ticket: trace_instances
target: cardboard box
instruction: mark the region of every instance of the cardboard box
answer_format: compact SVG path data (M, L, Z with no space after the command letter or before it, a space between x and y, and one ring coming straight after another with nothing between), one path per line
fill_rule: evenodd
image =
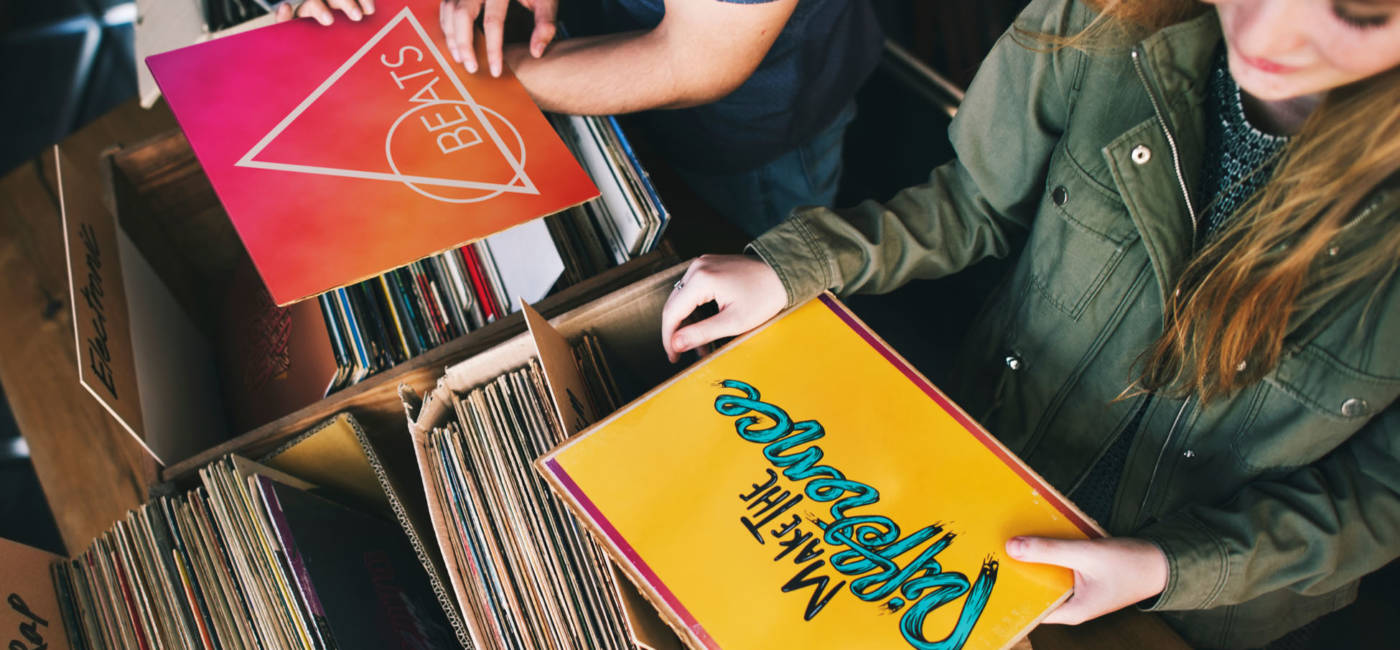
M588 331L601 341L614 375L624 381L629 378L635 395L644 386L653 386L680 369L667 361L659 339L660 312L674 285L689 265L679 264L547 321L548 327L540 320L531 323L532 332L522 333L463 362L448 367L436 386L420 400L416 391L403 390L411 440L418 462L434 539L444 572L444 582L452 587L458 610L453 615L466 619L467 599L460 572L448 547L447 516L438 506L437 486L421 470L427 465L427 433L452 418L450 393L467 390L527 364L532 358L540 357L559 413L569 413L566 399L559 398L564 389L559 380L563 373L551 374L550 367L554 361L573 362L564 343ZM640 646L650 648L678 648L680 642L641 595L624 579L619 590L630 635ZM564 429L571 433L578 428L564 423ZM574 419L563 415L565 423Z
M423 541L430 532L416 480L414 461L400 430L392 437L367 432L349 414L341 413L292 439L260 460L262 465L315 486L324 495L334 495L336 501L374 518L398 523L423 570L438 605L449 614L453 603L439 576L434 548ZM67 558L0 539L0 589L10 595L8 603L0 604L0 620L12 638L18 629L21 647L78 648L68 634L70 624L81 630L77 608L81 603L51 567ZM373 607L375 594L336 594L342 604L353 601L359 612ZM354 608L346 607L338 611L327 609L327 617L344 620ZM399 573L394 584L420 584L418 578ZM164 610L145 610L143 617L155 615L169 616ZM410 559L399 566L400 571L412 571ZM155 593L137 590L136 594L155 598ZM465 637L459 628L456 638L465 643ZM148 583L138 589L156 589L155 585ZM423 620L434 618L425 612Z
M395 389L401 383L429 387L442 365L469 356L525 329L519 314L503 318L337 393L323 397L335 366L324 324L315 301L278 311L266 300L254 270L183 136L174 131L137 145L109 150L99 160L72 161L56 146L49 164L57 166L74 318L80 384L175 477L230 451L266 451L286 438L342 410L353 409L369 427L399 426L401 407ZM553 315L673 263L674 254L666 246L552 295L539 303L540 310Z

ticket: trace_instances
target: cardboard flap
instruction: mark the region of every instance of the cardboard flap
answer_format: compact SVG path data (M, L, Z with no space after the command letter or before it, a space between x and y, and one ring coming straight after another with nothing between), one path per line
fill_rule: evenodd
M536 347L546 383L554 402L556 415L567 436L572 437L595 422L599 418L590 401L586 400L587 389L569 343L537 310L522 300L522 308L530 335ZM629 581L616 579L616 568L610 560L607 567L615 573L612 582L616 585L630 635L639 645L650 650L660 650L681 647L678 639L661 619L657 611Z
M410 393L399 392L406 412L410 414L409 423L410 434L416 443L424 440L431 430L440 426L452 415L451 400L452 390L444 379L440 379L433 389L428 392L420 400Z
M597 416L587 398L588 392L573 356L572 348L562 335L555 329L529 304L522 301L522 307L530 334L536 347L547 385L550 391L561 427L568 436L572 436L596 421Z
M261 475L285 485L301 490L314 490L318 485L301 478L244 457L236 454L230 456L236 475L245 486L249 476Z
M56 145L53 149L60 200L77 353L79 381L84 388L154 455L147 445L131 339L128 303L119 255L115 218L102 203L95 173L72 164Z
M365 503L384 508L400 524L428 578L434 594L460 642L467 646L465 627L449 593L444 563L424 541L433 533L432 527L422 520L421 512L415 516L399 494L402 487L380 458L368 436L350 414L342 412L265 457L264 462L268 467L282 470L329 488L364 499ZM416 454L419 445L414 444Z
M268 467L286 472L298 478L354 497L360 502L386 512L390 512L388 492L377 476L368 445L349 415L342 413L266 457L262 463ZM290 485L297 484L281 480Z
M226 438L228 429L209 343L102 203L95 168L69 159L55 146L55 158L68 263L70 294L73 311L80 382L158 462L165 466L204 450Z
M633 640L644 650L682 650L684 646L680 638L662 617L657 607L640 592L634 582L609 558L606 564L613 577L613 581L620 597L626 624Z
M0 539L0 594L5 597L0 603L0 642L7 642L9 648L49 648L53 650L65 650L70 647L50 568L54 563L65 560L60 556L6 539Z

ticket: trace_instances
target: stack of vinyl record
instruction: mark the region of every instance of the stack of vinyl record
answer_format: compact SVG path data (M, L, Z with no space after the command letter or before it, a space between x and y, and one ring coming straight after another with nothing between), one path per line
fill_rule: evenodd
M669 220L669 215L615 118L610 116L564 116L550 114L549 119L563 140L583 166L599 189L600 197L583 206L600 232L608 254L619 264L653 249L659 242Z
M463 604L475 646L484 650L512 648L633 648L618 590L619 580L601 549L573 519L530 464L564 440L538 361L464 394L454 395L456 421L429 434L427 475L436 483L440 510L447 514L447 546L453 555L468 603ZM586 334L573 351L599 413L611 411L620 399L596 340Z
M575 207L460 248L426 258L354 285L328 292L318 297L339 368L328 392L339 390L519 310L520 299L535 303L549 293L582 281L654 249L659 243L669 216L614 118L549 115L551 122L600 189L600 197Z
M227 457L199 471L203 486L183 496L159 498L129 513L82 554L53 566L54 581L73 648L187 648L191 649L451 647L457 642L406 537L398 526L311 493L312 485L238 457Z
M394 269L372 279L318 296L339 367L332 391L358 382L370 375L398 364L512 312L499 270L487 242L478 242Z

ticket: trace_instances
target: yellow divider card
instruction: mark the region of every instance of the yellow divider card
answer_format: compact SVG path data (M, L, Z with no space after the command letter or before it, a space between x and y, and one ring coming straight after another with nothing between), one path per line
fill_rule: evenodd
M1097 527L979 426L829 295L823 295L746 336L576 437L539 461L545 476L688 643L705 648L1002 648L1016 641L1070 592L1073 577L1066 569L1016 562L1003 553L1006 539L1023 534L1082 539L1101 535Z

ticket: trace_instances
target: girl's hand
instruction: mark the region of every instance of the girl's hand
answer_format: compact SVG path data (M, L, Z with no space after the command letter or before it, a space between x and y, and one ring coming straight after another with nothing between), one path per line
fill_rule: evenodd
M1013 538L1006 543L1006 552L1014 559L1026 562L1057 565L1074 570L1074 593L1041 622L1076 625L1160 594L1166 586L1169 570L1166 556L1155 544L1134 538L1109 538L1093 540L1066 540L1027 536Z
M331 25L334 20L333 10L338 9L342 11L353 21L359 21L366 15L374 14L374 0L305 0L300 4L294 7L290 2L284 2L277 7L275 14L275 22L283 22L296 17L311 17L315 19L322 25Z
M679 354L718 339L743 333L765 322L786 307L787 293L776 272L761 260L744 255L705 255L694 261L675 287L663 309L661 333L663 346L671 363L678 361ZM717 302L719 310L714 316L677 330L681 322L698 307L711 301Z

